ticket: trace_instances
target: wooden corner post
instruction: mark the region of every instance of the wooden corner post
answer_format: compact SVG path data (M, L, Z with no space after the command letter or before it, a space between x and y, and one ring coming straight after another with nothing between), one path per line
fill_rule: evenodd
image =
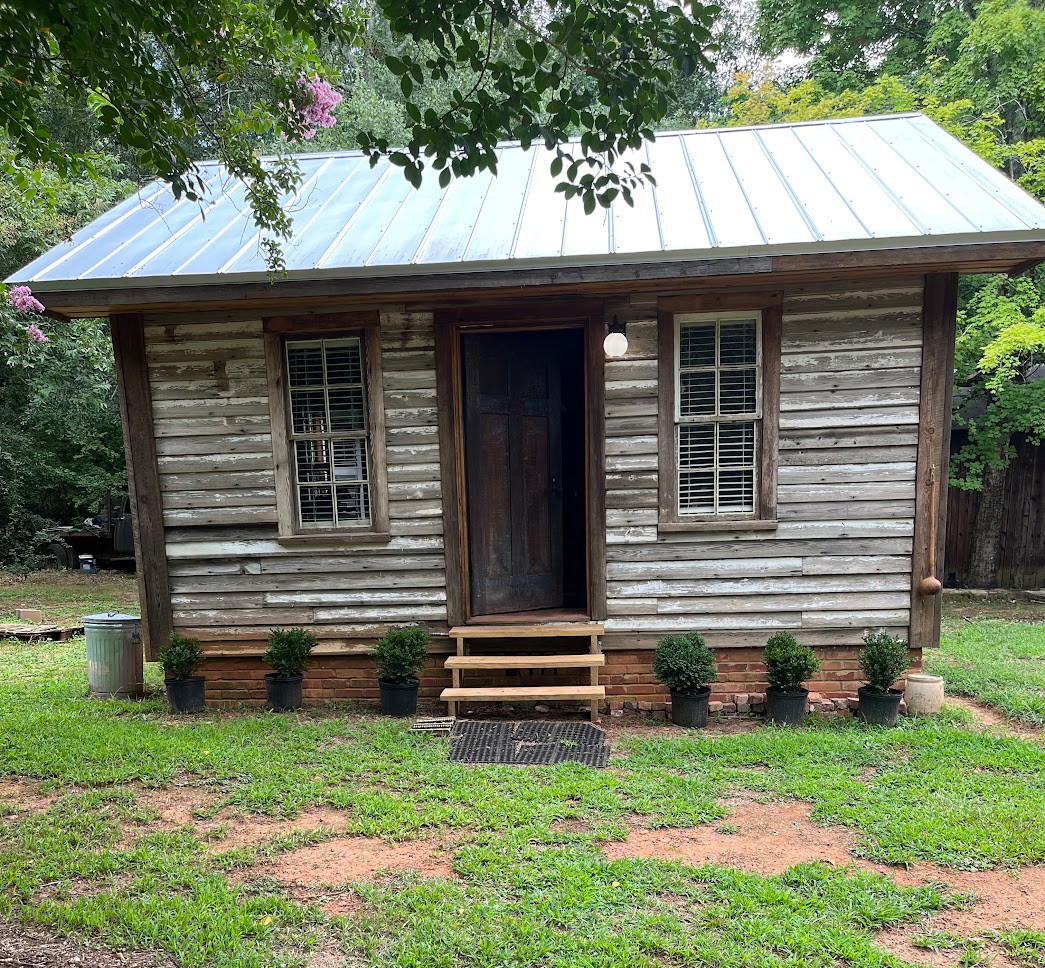
M142 613L142 632L146 658L154 660L171 632L173 624L152 405L146 356L143 317L138 314L117 314L110 317L110 322L124 441L140 604Z
M910 647L918 650L938 646L941 626L941 595L926 592L920 585L927 578L942 579L946 526L947 485L949 472L951 420L954 371L958 277L957 273L936 273L925 276L923 304L922 349L912 568Z

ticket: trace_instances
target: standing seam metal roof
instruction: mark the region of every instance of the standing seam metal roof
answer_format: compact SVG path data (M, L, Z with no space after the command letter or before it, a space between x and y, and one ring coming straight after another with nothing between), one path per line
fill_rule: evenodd
M579 199L565 200L548 168L552 155L542 147L498 146L498 176L485 173L454 181L444 190L430 172L416 191L386 159L372 169L359 151L299 155L303 184L281 201L293 221L293 236L284 249L289 278L401 275L471 270L654 262L951 244L1045 240L1045 208L923 115L910 114L792 124L665 133L622 160L650 163L657 183L637 190L633 208L620 201L586 216ZM175 199L164 182L152 183L7 280L49 290L264 280L267 276L260 239L244 199L244 185L215 162L200 165L206 187L202 203Z

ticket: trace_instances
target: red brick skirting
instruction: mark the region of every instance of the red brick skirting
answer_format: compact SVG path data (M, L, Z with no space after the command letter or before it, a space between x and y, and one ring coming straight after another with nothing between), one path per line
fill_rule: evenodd
M303 693L306 703L354 700L376 701L379 694L373 659L365 655L327 655L316 657L304 678ZM608 705L627 703L628 708L661 710L669 700L669 691L652 677L651 666L653 654L651 650L615 651L606 652L606 665L600 672L600 683L605 685ZM230 702L264 703L264 674L270 670L258 656L206 658L197 672L207 678L207 698L209 703ZM734 648L717 652L718 679L712 686L712 701L733 704L738 696L754 696L765 692L766 682L761 648ZM857 658L858 647L818 648L822 677L806 685L826 700L854 699L862 679ZM586 671L523 671L517 673L467 674L465 686L564 685L586 682ZM443 668L444 655L432 655L422 675L421 698L436 699L443 688L450 685L450 673ZM913 655L912 672L921 668L921 656Z

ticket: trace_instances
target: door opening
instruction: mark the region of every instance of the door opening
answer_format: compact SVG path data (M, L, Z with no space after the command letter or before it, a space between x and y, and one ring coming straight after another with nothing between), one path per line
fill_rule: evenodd
M461 340L465 465L465 504L467 512L470 611L473 616L504 615L536 611L588 614L586 475L587 448L585 410L584 330L574 329L465 333Z

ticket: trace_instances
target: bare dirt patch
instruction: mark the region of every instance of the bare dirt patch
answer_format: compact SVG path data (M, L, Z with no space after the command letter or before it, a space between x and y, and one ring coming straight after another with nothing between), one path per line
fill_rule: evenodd
M693 866L710 865L739 868L766 876L779 874L798 864L814 862L852 866L885 874L900 885L945 884L954 892L975 897L970 906L937 912L920 925L895 928L878 936L876 944L915 964L942 966L956 965L962 953L960 948L935 952L913 946L912 940L928 932L946 932L966 938L982 938L984 933L1014 929L1045 930L1045 867L1027 867L1014 872L1002 871L965 872L923 863L906 868L871 863L853 855L857 840L852 832L840 826L821 826L809 820L809 804L800 802L757 802L747 798L730 802L731 811L718 829L710 825L693 828L651 830L639 827L632 827L626 842L605 844L603 850L608 859L648 857L679 861ZM991 951L997 965L1009 964L995 945ZM737 831L725 834L722 826Z
M348 818L344 812L331 808L317 808L304 811L292 819L282 819L224 808L216 810L217 798L206 790L194 787L169 787L137 792L137 803L154 811L159 819L145 827L133 826L125 830L125 839L129 841L140 834L166 828L173 829L189 825L200 840L207 842L207 850L217 852L237 848L261 846L279 837L294 833L325 830L343 831Z
M632 828L625 843L607 843L603 848L608 859L647 857L681 861L692 866L710 864L743 869L766 875L780 874L797 864L818 860L840 866L854 862L852 852L857 840L846 828L821 826L809 821L809 805L801 802L775 802L768 804L739 798L730 803L730 813L721 823L736 829L736 833L726 833L710 825L691 828L671 828L654 830L638 827Z
M947 696L946 703L964 710L971 714L976 724L982 727L999 730L1025 738L1032 739L1040 739L1045 737L1045 729L1026 724L1009 718L1001 711L973 699L965 697Z
M338 838L285 853L272 862L253 868L253 873L270 876L284 883L306 888L341 885L351 881L370 881L385 871L413 871L427 878L455 876L444 852L446 845L438 840L415 841L392 843L376 838L354 836Z
M0 965L16 968L67 968L73 964L93 968L174 968L174 964L170 959L153 952L116 952L87 945L81 941L51 933L38 928L9 922L0 921Z
M0 803L12 804L20 810L35 812L45 812L54 802L56 797L41 793L36 784L26 780L10 777L0 777Z

